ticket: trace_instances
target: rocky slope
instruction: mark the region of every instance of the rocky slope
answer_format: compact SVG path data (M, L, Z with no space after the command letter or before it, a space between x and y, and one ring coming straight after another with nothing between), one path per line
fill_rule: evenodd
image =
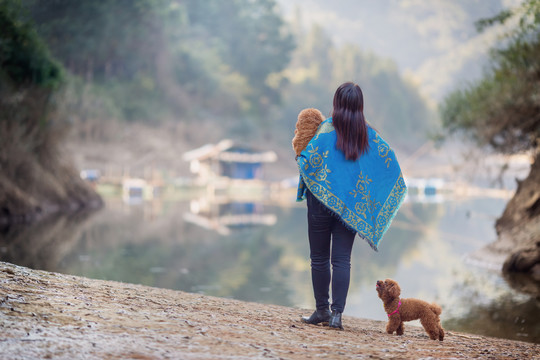
M515 195L508 203L502 215L496 222L498 237L497 241L487 247L488 251L505 256L503 272L507 274L520 273L527 275L529 279L528 291L540 297L540 151L538 151L529 174L524 180L518 181L518 185Z

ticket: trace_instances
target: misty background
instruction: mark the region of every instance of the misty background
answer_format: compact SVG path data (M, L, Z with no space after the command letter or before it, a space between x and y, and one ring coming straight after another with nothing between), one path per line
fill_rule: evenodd
M180 160L181 154L196 147L228 138L265 150L276 150L279 160L266 171L266 177L272 179L293 175L296 168L289 145L297 115L305 107L317 107L326 115L330 114L333 92L342 82L353 81L360 84L365 94L367 120L396 148L402 158L420 149L439 128L437 105L450 90L479 77L487 63L488 50L497 39L501 29L494 27L480 34L475 30L474 21L497 14L508 3L501 1L440 1L433 3L406 1L365 2L337 1L329 5L322 1L240 1L231 3L186 1L174 2L125 1L76 4L68 1L50 2L24 0L24 5L51 53L63 66L68 79L60 99L58 119L71 128L65 152L74 158L78 168L99 168L103 171L141 173L145 167L175 170L174 176L188 176L187 163Z
M539 342L537 296L504 279L499 268L505 257L471 259L469 255L498 239L495 224L516 188L515 177L524 178L531 168L531 155L522 153L535 143L535 104L529 95L537 82L527 71L508 60L508 67L522 72L502 74L516 80L509 89L495 82L462 92L483 78L493 64L492 52L508 43L507 30L516 26L517 19L492 24L479 33L474 23L521 3L540 10L537 1L497 0L380 1L264 0L113 0L91 1L57 0L0 0L0 84L0 260L33 268L103 279L125 281L250 301L313 308L305 203L295 203L298 172L291 144L298 112L312 106L329 116L335 89L346 80L358 83L364 91L366 119L394 149L411 191L376 254L359 240L354 249L347 315L387 320L373 287L376 279L393 277L402 284L407 296L439 302L444 309L442 323L448 329ZM231 181L217 191L213 181L225 178L216 172L199 183L183 155L208 149L207 144L227 144L230 138L240 152L267 154L275 161L262 165L263 177L250 183ZM532 125L526 129L511 127L513 108L499 108L508 94L520 96L520 110ZM540 212L536 197L514 203L532 205L509 214L508 219L534 219ZM104 208L94 213L77 212L89 203L98 203L96 191L104 201ZM535 46L509 51L535 60ZM81 171L99 171L101 179L82 182ZM144 183L132 198L124 179ZM486 149L491 137L507 139L499 149ZM458 128L477 144L450 136ZM532 176L527 186L538 194L538 183ZM429 194L421 187L435 177ZM439 107L446 104L445 126ZM150 197L143 196L143 186L150 188Z
M95 6L88 9L73 9L73 15L56 12L38 28L69 72L76 75L66 89L71 131L67 148L79 168L99 168L114 172L128 171L138 175L148 166L175 171L173 176L189 176L187 163L180 160L181 153L227 137L258 149L277 151L279 161L266 167L265 178L274 180L296 175L296 166L289 146L297 115L302 108L316 107L329 116L333 91L344 81L356 81L364 89L367 119L396 150L407 171L433 176L453 176L441 162L460 163L463 156L470 157L473 150L462 151L461 144L438 157L417 164L418 155L441 154L432 146L431 137L440 132L438 105L450 91L478 79L489 64L489 49L500 39L504 26L494 26L479 34L474 25L475 20L493 16L517 1L395 1L373 2L336 1L331 4L321 1L273 1L221 3L217 2L166 2L137 13L136 3L103 6L103 13ZM62 17L74 17L85 26L62 31ZM83 46L76 47L76 56L70 53L73 42ZM37 6L33 13L48 19ZM413 162L406 161L413 154Z
M500 27L479 33L474 24L478 20L494 16L504 9L514 7L521 2L513 0L471 1L439 1L428 3L421 1L380 1L376 2L364 1L335 1L331 5L324 1L310 0L279 1L289 19L293 19L295 13L299 14L301 23L305 26L320 24L328 33L335 45L355 44L365 51L373 53L383 58L391 59L404 77L418 86L422 95L432 104L436 104L450 91L479 78L488 62L488 51L499 39L504 29Z

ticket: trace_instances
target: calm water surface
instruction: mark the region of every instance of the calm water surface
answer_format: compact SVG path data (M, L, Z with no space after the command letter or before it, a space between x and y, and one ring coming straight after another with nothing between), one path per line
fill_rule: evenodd
M237 201L210 202L205 199L186 201L156 201L133 205L126 204L119 199L109 199L105 208L97 213L68 218L52 219L30 227L9 227L0 232L0 260L29 267L101 279L115 280L251 301L312 309L314 305L310 276L305 203L266 204ZM494 221L501 213L507 200L488 198L469 198L462 200L446 200L435 202L408 201L402 207L376 254L364 241L357 238L353 251L351 284L345 315L380 320L388 319L374 288L377 279L393 278L401 284L403 297L415 297L437 302L443 307L442 320L445 329L540 343L540 306L535 297L519 291L497 271L475 266L466 261L466 255L495 240ZM299 311L299 315L309 315L308 311Z

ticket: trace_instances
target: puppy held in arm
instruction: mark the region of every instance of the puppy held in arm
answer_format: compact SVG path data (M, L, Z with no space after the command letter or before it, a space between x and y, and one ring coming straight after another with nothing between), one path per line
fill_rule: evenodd
M388 322L386 328L387 333L392 334L396 332L397 335L403 335L404 331L404 322L419 319L430 339L443 341L444 335L444 330L441 325L439 316L442 311L439 305L434 303L430 304L422 300L412 298L406 299L401 299L400 294L401 290L397 282L391 279L387 279L383 281L377 281L376 289L379 297L383 302L385 310L388 316Z
M292 140L292 146L295 153L298 157L302 151L306 148L308 143L313 137L322 121L324 121L324 117L320 111L316 109L312 108L308 108L301 111L299 114L297 119L294 138Z

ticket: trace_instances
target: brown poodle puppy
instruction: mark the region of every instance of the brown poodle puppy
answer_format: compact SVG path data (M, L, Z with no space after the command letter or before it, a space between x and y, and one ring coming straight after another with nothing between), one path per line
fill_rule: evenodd
M297 156L306 148L309 142L315 134L318 128L321 123L325 118L319 110L312 108L302 110L299 114L296 124L295 135L292 141L292 146Z
M443 341L444 335L444 331L440 323L439 315L441 314L442 310L436 303L430 304L422 300L410 298L411 299L400 299L400 294L401 290L397 282L391 279L387 279L384 281L377 281L376 289L379 297L383 301L385 310L387 312L389 320L386 329L387 333L391 334L395 331L398 336L404 334L404 321L410 321L419 319L430 339Z

